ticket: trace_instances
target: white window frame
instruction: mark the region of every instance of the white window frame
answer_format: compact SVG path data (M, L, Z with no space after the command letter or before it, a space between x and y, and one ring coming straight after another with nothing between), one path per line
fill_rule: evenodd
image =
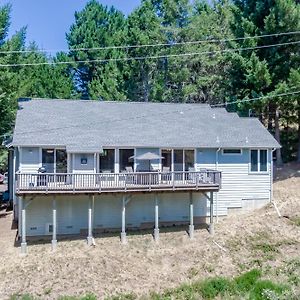
M237 155L241 156L243 154L243 150L240 148L226 148L222 149L222 155L229 156L237 156ZM241 152L237 153L224 153L226 152L223 152L227 150L238 150Z
M249 174L269 174L269 171L270 169L268 157L269 153L268 149L260 148L251 148L253 149L249 149ZM251 168L251 151L254 151L252 150L258 151L258 170L256 171L252 171ZM267 170L265 171L261 171L260 160L260 152L263 150L267 151L267 158L266 162L267 166Z
M185 151L193 151L194 153L194 168L196 171L196 165L197 165L196 161L197 157L196 148L169 148L165 147L167 148L160 148L159 151L161 157L162 155L162 151L165 150L171 150L171 172L174 172L174 150L182 150L183 152L183 173L185 170ZM161 169L162 171L162 157L160 160Z

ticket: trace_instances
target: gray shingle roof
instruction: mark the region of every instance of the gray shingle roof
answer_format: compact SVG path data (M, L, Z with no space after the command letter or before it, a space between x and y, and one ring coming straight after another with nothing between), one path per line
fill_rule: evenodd
M77 152L84 151L88 152L110 146L125 147L201 147L209 148L232 147L246 148L253 147L263 147L272 148L281 146L256 118L241 118L232 113L228 113L225 109L213 108L204 104L139 103L133 102L109 102L74 100L45 100L37 99L19 103L20 107L17 116L13 141L13 146L65 146L71 151Z

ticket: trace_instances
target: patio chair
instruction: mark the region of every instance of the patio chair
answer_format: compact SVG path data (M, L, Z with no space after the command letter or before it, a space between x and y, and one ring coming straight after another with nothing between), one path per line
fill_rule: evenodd
M161 180L162 182L166 182L171 181L171 178L170 167L163 167L162 169Z
M134 174L132 174L130 173L134 173L132 166L129 166L125 167L125 169L127 174L126 177L126 184L134 184Z

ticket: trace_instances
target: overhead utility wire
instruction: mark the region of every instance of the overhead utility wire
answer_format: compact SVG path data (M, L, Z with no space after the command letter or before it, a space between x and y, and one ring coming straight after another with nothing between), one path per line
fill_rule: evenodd
M78 125L71 125L62 127L58 127L49 129L38 130L22 131L18 132L18 134L28 134L41 132L42 133L49 132L57 130L80 127L84 125L85 126L99 125L103 124L107 125L109 122L113 122L130 121L147 117L151 116L152 114L148 115L140 115L133 117L124 118L120 118L108 120L93 122L88 122L84 124ZM249 99L249 100L253 101L257 101L266 98L270 98L291 95L300 93L300 89L299 91L285 93L269 96L265 96ZM163 115L175 113L179 113L188 111L193 110L195 109L195 105L207 104L209 107L209 104L205 103L199 103L201 104L193 103L189 103L191 104L195 104L190 108L185 108L182 112L182 109L178 110L179 109L169 111L166 113L158 113L159 114L163 114ZM210 105L211 108L215 107L227 105L224 103L222 104ZM59 99L62 101L67 100L71 100L69 99ZM226 104L232 104L235 102L230 102ZM237 102L243 103L243 100ZM153 115L157 116L157 112ZM73 100L71 101L75 101L77 100ZM127 102L123 102L121 103L125 103Z
M300 91L294 91L296 92L292 92L277 94L264 96L248 99L239 100L231 102L227 102L213 105L210 106L213 107L218 107L225 106L233 104L238 104L248 102L256 101L258 100L271 98L284 96L298 94L300 93Z
M108 62L113 61L111 62L128 61L138 60L155 59L168 58L193 56L205 54L209 54L226 53L242 51L256 50L261 49L275 47L297 44L299 45L300 41L294 41L292 42L281 43L275 44L258 46L254 47L250 47L231 49L217 50L213 51L195 52L176 54L171 54L152 56L143 56L131 57L117 58L101 59L83 60L73 61L75 62L69 61L43 62L37 63L27 63L5 64L0 64L0 67L16 67L27 66L50 65L57 65L68 64L85 63Z
M206 39L194 41L177 42L169 43L160 43L146 44L132 45L116 46L94 47L89 47L65 49L53 49L45 50L41 49L29 50L14 50L0 51L0 54L26 53L37 52L46 52L48 53L64 51L96 51L101 50L124 49L140 48L161 47L170 47L184 45L191 45L205 43L222 43L226 42L246 40L251 39L271 37L291 35L295 35L300 34L300 31L291 31L293 32L288 32L268 34L252 36L242 37L238 38L220 39L210 39L208 36Z

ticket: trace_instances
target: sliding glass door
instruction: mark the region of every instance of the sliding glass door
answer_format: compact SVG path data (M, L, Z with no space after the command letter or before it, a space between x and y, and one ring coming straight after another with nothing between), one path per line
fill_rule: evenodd
M99 167L100 173L114 173L115 169L115 150L113 149L105 149L101 155L100 153L100 165Z
M44 170L48 173L67 173L67 155L66 150L62 149L42 149L42 167L46 169Z

